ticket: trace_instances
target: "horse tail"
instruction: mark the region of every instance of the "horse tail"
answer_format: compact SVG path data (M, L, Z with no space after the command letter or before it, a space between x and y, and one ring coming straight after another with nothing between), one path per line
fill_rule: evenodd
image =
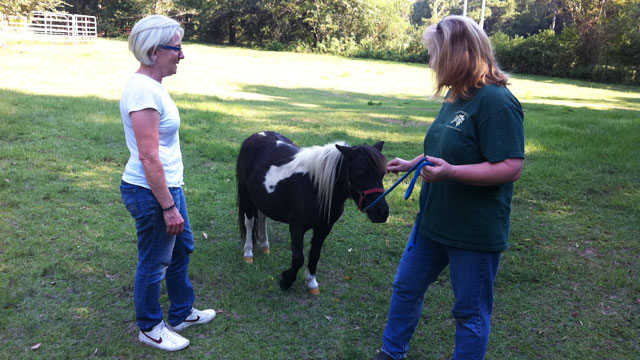
M240 239L244 239L246 235L246 230L244 224L244 214L243 210L240 205L240 201L239 196L240 198L239 192L236 200L238 211L238 228L240 236ZM238 191L240 190L239 188Z
M238 228L241 240L244 241L246 237L247 230L245 226L245 217L254 218L252 229L252 237L253 245L256 244L259 222L259 216L265 216L254 208L247 207L247 203L250 201L242 175L239 165L236 170L237 193L236 202L238 213Z
M242 169L242 163L244 144L243 144L237 161L236 168L236 179L237 189L236 204L238 211L238 228L240 235L241 240L245 238L246 234L246 230L244 224L244 210L242 206L243 202L242 196L247 196L244 181L244 175Z
M266 236L266 234L262 234L260 231L260 225L261 221L263 221L265 216L262 212L257 209L256 208L252 230L252 243L254 247L255 247L258 241L261 236Z
M245 224L245 218L254 219L253 229L255 229L257 225L257 215L258 211L251 199L248 190L248 175L250 167L249 165L255 157L255 146L253 146L250 140L257 135L253 135L245 140L241 147L236 165L236 179L237 189L236 204L238 211L238 228L241 240L244 241L246 239L247 231ZM253 241L255 245L255 230L253 233Z

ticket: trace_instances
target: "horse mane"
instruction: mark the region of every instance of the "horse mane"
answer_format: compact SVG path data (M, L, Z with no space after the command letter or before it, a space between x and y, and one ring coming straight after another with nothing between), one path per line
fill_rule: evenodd
M306 148L302 148L295 156L294 160L298 165L307 169L313 184L317 191L317 197L320 204L321 213L326 213L328 219L329 219L334 187L338 169L343 158L342 154L335 145L347 146L349 145L342 141L321 146L314 146Z

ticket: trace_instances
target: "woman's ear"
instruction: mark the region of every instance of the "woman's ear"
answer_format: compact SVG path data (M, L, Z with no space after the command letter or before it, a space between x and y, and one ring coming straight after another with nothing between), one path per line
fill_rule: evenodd
M157 50L152 48L148 52L150 60L154 63L156 62L158 57L157 54Z

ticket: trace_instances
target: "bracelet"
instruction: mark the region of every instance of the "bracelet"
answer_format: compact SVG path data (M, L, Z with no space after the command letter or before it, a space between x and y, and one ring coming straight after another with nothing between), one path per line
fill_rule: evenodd
M166 212L176 207L175 201L172 205L166 208L163 208L162 211L165 212Z

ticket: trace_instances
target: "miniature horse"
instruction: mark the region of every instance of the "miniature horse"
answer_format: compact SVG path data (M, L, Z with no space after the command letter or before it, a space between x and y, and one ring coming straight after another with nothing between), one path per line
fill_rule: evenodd
M292 253L292 266L282 273L279 284L282 289L288 289L296 279L299 268L304 265L303 243L305 231L313 229L309 259L305 273L305 280L311 294L319 294L318 284L315 278L316 268L323 243L335 223L343 213L345 201L351 196L361 211L384 191L382 181L386 171L386 159L381 152L384 142L379 142L373 146L365 145L351 147L343 142L307 148L298 148L290 139L276 132L265 131L249 136L242 145L236 166L238 210L238 221L241 237L245 238L244 255L246 263L253 263L253 243L257 244L266 253L270 252L266 228L266 217L289 224ZM365 212L373 223L385 222L389 214L387 202L383 199Z

